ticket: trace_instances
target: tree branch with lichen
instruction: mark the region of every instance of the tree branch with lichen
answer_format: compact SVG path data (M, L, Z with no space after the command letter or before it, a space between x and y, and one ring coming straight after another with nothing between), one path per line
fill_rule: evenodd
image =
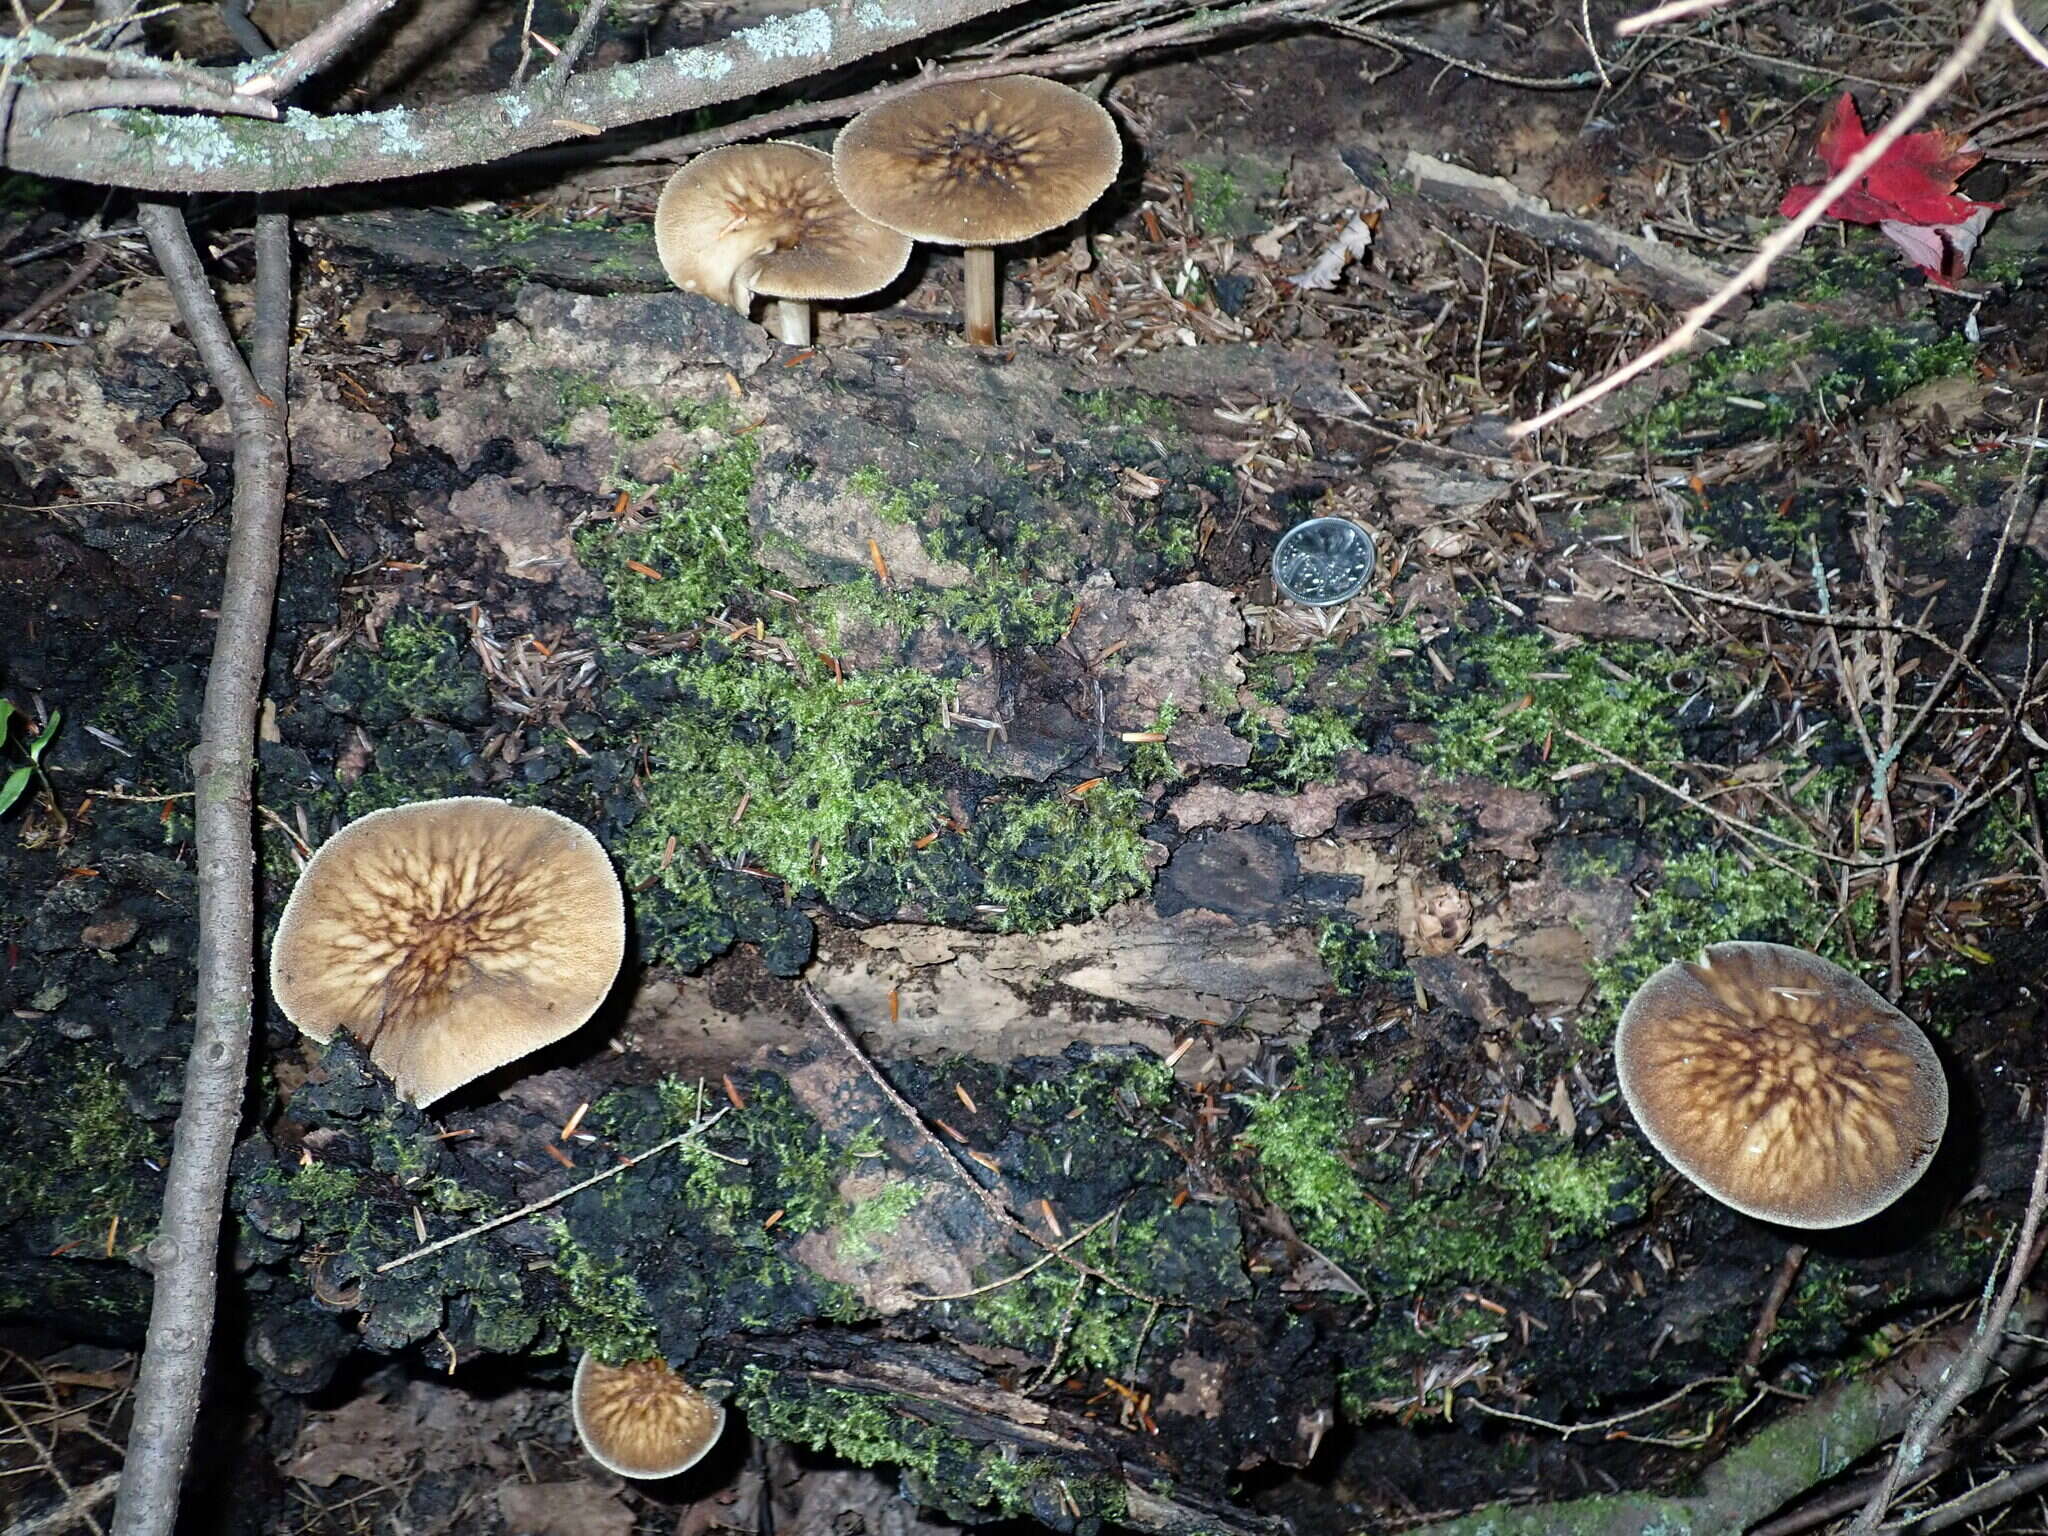
M520 86L420 108L328 116L287 109L276 121L173 115L152 111L79 112L50 97L53 87L31 82L17 85L0 142L0 166L27 173L152 191L273 192L391 179L490 163L526 151L740 99L794 83L1002 10L1017 0L858 0L844 15L836 4L772 18L711 43L562 80L549 74Z

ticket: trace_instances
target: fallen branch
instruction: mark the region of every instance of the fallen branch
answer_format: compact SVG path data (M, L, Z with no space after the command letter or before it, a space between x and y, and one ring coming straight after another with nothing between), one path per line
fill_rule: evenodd
M230 136L214 118L145 112L87 113L51 111L50 85L21 84L4 119L0 166L33 174L157 191L270 192L373 181L487 164L527 150L741 99L810 78L1007 8L1018 0L866 0L850 10L835 4L770 18L710 44L596 71L562 82L545 74L524 84L416 109L320 116L289 110L276 123L248 122Z
M1703 1472L1694 1491L1679 1497L1650 1492L1603 1494L1558 1503L1511 1507L1497 1505L1418 1529L1415 1536L1541 1536L1567 1530L1583 1536L1637 1536L1654 1529L1724 1532L1745 1531L1811 1486L1826 1481L1911 1424L1922 1405L1956 1365L1978 1347L1960 1325L1879 1369L1838 1383L1762 1429ZM1991 1329L1985 1365L2016 1364L2036 1347ZM2033 1300L2022 1310L2029 1319L2038 1318L2048 1306Z
M256 332L251 349L261 380L236 348L179 210L152 202L139 215L182 321L229 413L234 435L232 515L213 653L193 756L199 935L194 1029L158 1232L145 1251L155 1287L114 1527L119 1536L163 1536L172 1529L202 1391L215 1311L222 1197L245 1092L255 970L253 804L256 723L277 573L288 464L285 424L285 348L290 326L289 231L283 215L263 215L257 228Z
M1871 1495L1851 1529L1851 1536L1876 1531L1903 1479L1922 1465L1935 1439L1964 1400L1984 1384L1997 1351L2006 1338L2006 1326L2018 1302L2020 1288L2038 1257L2037 1239L2048 1198L2048 1113L2044 1113L2041 1142L2029 1197L2002 1285L1982 1316L1969 1346L1944 1374L1938 1389L1922 1404L1904 1431L1885 1477Z

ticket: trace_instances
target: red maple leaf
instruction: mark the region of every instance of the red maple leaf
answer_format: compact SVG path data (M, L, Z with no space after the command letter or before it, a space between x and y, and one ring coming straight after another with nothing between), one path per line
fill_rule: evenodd
M1875 225L1938 285L1952 286L1966 271L1971 253L1988 219L2004 204L1975 202L1956 193L1957 182L1983 158L1960 134L1929 130L1904 136L1888 148L1870 169L1827 207L1826 215L1846 222ZM1821 131L1815 149L1832 177L1869 141L1853 97L1844 92ZM1780 215L1793 217L1810 205L1823 189L1816 184L1792 187L1779 206Z

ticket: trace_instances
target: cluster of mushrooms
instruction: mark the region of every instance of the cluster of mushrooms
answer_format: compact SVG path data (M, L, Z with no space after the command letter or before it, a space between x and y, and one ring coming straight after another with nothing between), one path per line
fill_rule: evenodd
M566 1036L594 1014L614 983L625 952L625 911L618 879L600 843L584 828L550 811L467 796L371 812L328 839L307 865L281 917L271 953L272 995L301 1031L322 1043L346 1029L410 1101L426 1106L473 1079ZM1784 1226L1827 1229L1866 1220L1899 1198L1926 1170L1947 1128L1949 1085L1927 1036L1897 1008L1843 968L1805 951L1763 942L1712 945L1696 961L1669 964L1636 992L1619 1023L1614 1052L1621 1091L1648 1139L1680 1172L1734 1210ZM719 1437L725 1410L657 1358L612 1365L585 1354L574 1377L573 1416L586 1450L610 1471L633 1478L670 1477L697 1463Z
M860 113L841 132L830 155L797 143L771 142L717 148L690 161L669 178L654 217L657 251L672 282L748 315L757 296L774 301L775 331L786 344L810 344L812 303L862 298L883 289L903 271L917 239L965 248L965 328L969 342L990 347L996 340L997 290L995 248L1060 227L1081 215L1113 181L1121 164L1121 143L1113 118L1091 97L1043 78L1014 76L929 86Z

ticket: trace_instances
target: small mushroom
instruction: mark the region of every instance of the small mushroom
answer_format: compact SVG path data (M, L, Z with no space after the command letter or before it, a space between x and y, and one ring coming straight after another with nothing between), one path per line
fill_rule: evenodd
M579 1439L594 1460L617 1475L639 1479L659 1479L677 1475L699 1462L717 1441L725 1423L725 1408L686 1382L658 1357L613 1366L605 1364L587 1352L579 1362L572 1390L572 1412Z
M1676 962L1659 971L1630 999L1618 1027L1614 1055L1622 1094L1649 1140L1676 1168L1711 1195L1744 1214L1800 1228L1830 1228L1865 1220L1892 1203L1921 1176L1947 1127L1949 1092L1943 1069L1928 1039L1913 1021L1849 971L1806 951L1765 942L1711 945L1697 962Z
M657 254L674 283L747 314L756 293L776 300L776 334L788 344L805 346L811 341L811 301L853 299L884 288L905 268L911 247L910 238L861 216L839 193L827 154L800 144L771 142L714 149L688 162L669 179L659 199L655 219Z
M1092 98L1050 80L1021 76L937 85L871 108L850 121L834 145L833 171L847 200L866 217L918 239L966 247L966 333L976 345L995 345L997 290L994 247L1032 237L1078 218L1114 180L1121 163L1121 141L1111 115Z
M470 1080L566 1036L590 1018L611 987L624 956L625 920L621 887L603 848L586 829L551 811L484 798L462 797L401 806L364 815L324 842L302 873L280 919L271 953L270 982L277 1004L304 1034L324 1043L344 1029L361 1041L406 1098L424 1107Z

